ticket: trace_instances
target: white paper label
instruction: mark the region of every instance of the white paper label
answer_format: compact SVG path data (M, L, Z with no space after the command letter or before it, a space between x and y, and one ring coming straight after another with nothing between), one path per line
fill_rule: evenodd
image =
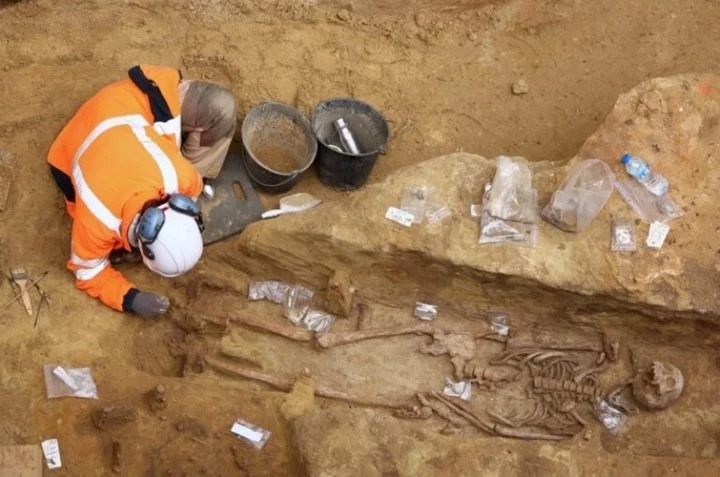
M261 432L255 431L243 425L238 423L234 423L231 429L231 432L237 435L245 438L253 442L259 442L263 439L263 435Z
M74 391L78 391L79 387L73 377L61 366L57 366L57 367L53 369L53 374L60 379L63 383L69 387Z
M655 248L658 249L662 247L671 227L666 224L656 221L651 224L646 242L646 245L651 248Z
M47 464L48 469L53 469L60 468L62 464L61 463L59 444L57 439L49 439L41 443L41 447Z
M394 207L390 207L386 213L385 217L390 220L406 227L410 227L414 220L414 215L408 212Z

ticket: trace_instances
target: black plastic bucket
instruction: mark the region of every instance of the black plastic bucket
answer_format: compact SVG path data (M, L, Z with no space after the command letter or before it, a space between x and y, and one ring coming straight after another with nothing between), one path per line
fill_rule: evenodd
M249 177L260 190L273 194L285 192L293 187L302 173L311 167L316 157L318 146L307 119L298 111L287 105L280 103L264 102L250 111L243 120L241 133L244 150L244 159Z
M321 102L314 111L311 120L312 130L320 144L318 154L317 165L319 178L326 185L334 189L349 190L361 187L367 180L379 154L384 153L389 140L389 130L387 122L381 113L366 103L350 98L339 98ZM341 117L345 120L361 153L356 155L344 152L334 122Z

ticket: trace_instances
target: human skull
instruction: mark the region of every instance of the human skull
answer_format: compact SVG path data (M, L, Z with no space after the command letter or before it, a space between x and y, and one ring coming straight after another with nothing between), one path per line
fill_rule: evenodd
M684 379L680 370L673 365L665 362L655 361L647 369L637 375L633 382L633 393L637 401L649 410L661 410L667 408L678 399L682 392L684 385Z

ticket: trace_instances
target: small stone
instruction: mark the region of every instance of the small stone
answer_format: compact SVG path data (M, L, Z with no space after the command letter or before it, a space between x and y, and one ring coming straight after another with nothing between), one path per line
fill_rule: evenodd
M591 431L589 428L588 431L587 429L583 435L583 439L587 441L588 441L591 439L592 435Z
M517 79L512 85L512 90L513 94L518 95L523 95L528 93L529 91L529 86L526 80L522 79Z
M469 40L474 42L478 40L479 38L479 37L476 32L471 32L468 34L468 38Z
M339 20L344 21L346 22L350 20L350 12L346 9L342 9L338 11L336 15Z
M429 26L430 22L430 18L427 14L422 12L419 12L415 14L414 19L415 22L418 27L423 28Z

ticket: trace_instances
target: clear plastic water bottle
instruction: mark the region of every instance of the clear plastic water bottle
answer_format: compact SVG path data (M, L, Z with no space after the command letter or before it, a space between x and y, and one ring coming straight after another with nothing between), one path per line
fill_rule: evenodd
M621 161L629 174L646 187L646 189L656 196L662 196L668 191L669 183L667 179L661 175L654 173L648 164L639 158L628 154L622 156Z

